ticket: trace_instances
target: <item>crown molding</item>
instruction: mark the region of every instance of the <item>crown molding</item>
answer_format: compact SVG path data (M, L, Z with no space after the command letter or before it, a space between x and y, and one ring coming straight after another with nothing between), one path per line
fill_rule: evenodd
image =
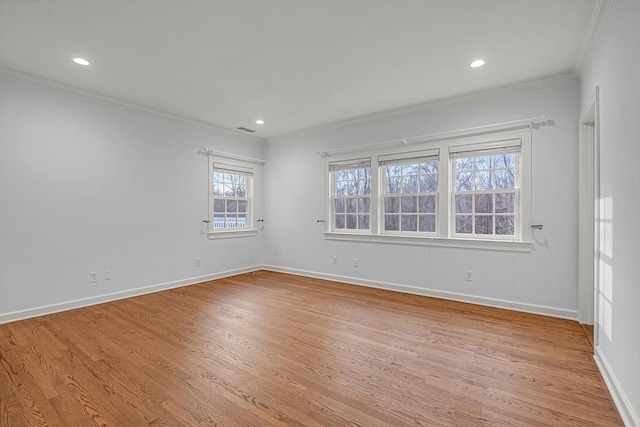
M573 75L580 79L582 75L588 59L593 48L605 24L614 0L596 0L593 9L586 33L580 48L578 51L572 70Z
M266 138L267 142L275 142L279 140L311 133L366 123L377 122L400 116L420 113L452 106L484 101L489 99L511 95L520 92L539 90L565 85L578 82L575 75L569 73L542 79L523 82L507 86L476 92L454 97L446 98L396 109L388 110L329 123L323 125Z
M168 120L193 127L202 128L225 134L231 136L253 142L264 142L264 138L260 138L217 126L212 124L181 116L165 111L126 101L118 98L112 97L49 79L6 67L0 65L0 76L10 78L70 95L89 100L105 104L130 111L141 113Z

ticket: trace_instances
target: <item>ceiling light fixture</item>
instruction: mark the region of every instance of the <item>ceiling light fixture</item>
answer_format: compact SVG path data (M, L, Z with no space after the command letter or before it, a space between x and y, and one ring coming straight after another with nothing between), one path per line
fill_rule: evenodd
M260 119L258 121L257 119L255 123L259 125L263 125L265 123L264 120Z
M86 59L79 57L74 57L73 60L73 62L79 65L86 66L90 65L89 61L86 60Z
M470 65L470 67L475 68L482 67L485 63L485 61L481 59L480 59L473 61Z

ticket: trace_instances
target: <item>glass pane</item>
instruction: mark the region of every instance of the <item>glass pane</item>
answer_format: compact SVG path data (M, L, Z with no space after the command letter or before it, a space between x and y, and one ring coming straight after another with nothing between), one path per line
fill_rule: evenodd
M235 189L232 184L229 184L225 183L223 191L224 191L224 196L229 197L235 197Z
M402 179L402 192L405 193L417 193L418 191L418 177L416 176L404 176Z
M345 181L340 181L336 182L336 195L339 196L343 196L347 194L347 182Z
M473 159L471 158L459 158L461 159L456 159L456 170L457 172L468 171L473 171L474 169Z
M515 167L516 159L516 154L503 154L501 155L497 155L493 156L494 164L494 168L511 168Z
M495 170L495 185L497 189L511 189L515 188L515 169L506 169L502 170Z
M357 229L357 215L346 215L346 228L349 229Z
M213 175L213 182L215 183L219 183L223 181L223 176L222 174L218 172L214 172Z
M244 185L240 185L242 186L237 186L236 191L236 197L240 197L245 198L246 196L246 186Z
M356 180L350 180L345 182L347 189L347 195L357 195L358 193L358 181Z
M493 194L476 194L475 197L475 213L493 213Z
M437 191L437 175L424 175L420 176L420 192L433 192Z
M364 195L372 194L371 193L371 184L369 179L365 180L360 180L359 183L359 194Z
M385 213L399 213L399 198L397 197L385 197L384 200L385 209Z
M472 233L472 221L473 217L468 215L459 215L455 217L455 225L456 233Z
M337 215L335 216L335 220L334 227L337 229L344 229L345 227L346 222L345 219L345 215Z
M424 232L435 232L435 223L436 223L435 219L435 215L419 215L419 231Z
M247 201L243 200L239 201L238 202L238 212L247 212Z
M347 179L347 174L345 170L340 170L335 172L336 174L336 180L339 181L343 181Z
M496 215L496 233L494 234L501 235L514 235L515 233L514 221L515 217L511 215Z
M359 215L358 220L358 228L361 229L369 229L369 225L370 219L369 215Z
M213 224L213 228L215 229L224 228L225 224L225 215L223 214L216 214L214 215Z
M472 213L472 195L455 195L455 213Z
M403 166L402 172L404 176L410 175L417 175L419 170L419 169L417 164L408 164Z
M399 229L399 215L385 215L385 230L392 231L398 231Z
M515 193L497 193L495 201L495 213L515 213Z
M421 196L418 198L419 204L419 212L422 213L435 213L436 211L436 197L434 196Z
M237 201L235 200L227 200L226 203L226 209L228 213L233 213L237 212Z
M475 178L476 176L475 183L475 190L489 190L493 189L491 177L492 174L491 171L481 171L476 173Z
M229 228L236 228L236 219L235 215L231 216L227 216L226 219L226 227Z
M473 173L465 172L456 174L456 191L473 191Z
M401 231L417 231L417 215L401 215Z
M336 199L334 202L334 212L337 213L345 213L346 211L346 206L345 199Z
M386 169L386 176L389 177L396 177L401 175L401 167L397 165L392 165L394 166L387 166Z
M428 162L430 163L426 163L420 164L420 173L423 174L437 174L437 162Z
M345 200L346 204L346 212L349 213L357 213L357 199L347 199Z
M412 197L401 197L401 212L406 213L416 213L417 211L417 201L415 196L410 196Z
M476 168L478 170L484 170L491 169L492 167L491 156L483 156L481 157L477 157L475 158Z
M222 184L218 183L214 183L213 188L213 195L216 196L223 196L224 187Z
M225 202L226 201L222 200L217 199L219 200L214 200L214 212L225 212Z
M475 234L493 234L493 216L489 215L477 215L475 218Z
M370 180L371 176L371 169L369 168L358 169L358 178L361 179Z
M387 194L393 194L400 193L400 188L401 178L387 178L387 182L386 191Z
M353 170L346 170L346 179L349 180L357 180L358 176L358 171L355 169L351 169Z
M246 228L247 224L246 223L246 215L238 215L237 220L237 226L240 227Z
M370 199L368 198L359 198L358 201L358 212L361 213L369 213L370 211Z

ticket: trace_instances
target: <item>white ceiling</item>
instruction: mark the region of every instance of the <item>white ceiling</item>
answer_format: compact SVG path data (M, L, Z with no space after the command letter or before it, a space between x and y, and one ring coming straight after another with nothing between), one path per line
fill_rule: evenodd
M0 67L16 70L180 117L231 130L241 126L258 130L253 136L267 138L373 114L576 72L579 66L591 31L590 24L597 0L181 0L0 0ZM84 69L70 61L76 55L91 60L91 66ZM486 59L486 66L473 70L468 65L476 58ZM254 121L262 117L267 123L259 127Z

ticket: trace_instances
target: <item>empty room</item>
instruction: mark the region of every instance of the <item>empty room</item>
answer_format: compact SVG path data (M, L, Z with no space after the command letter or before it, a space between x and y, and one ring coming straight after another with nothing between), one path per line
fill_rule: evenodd
M640 157L640 0L0 0L0 426L640 426L640 184L636 159Z

